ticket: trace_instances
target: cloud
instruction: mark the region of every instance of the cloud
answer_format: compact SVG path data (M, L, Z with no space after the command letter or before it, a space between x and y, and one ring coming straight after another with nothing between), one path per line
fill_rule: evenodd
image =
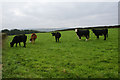
M27 16L18 9L13 9L15 10L12 10L14 15L19 16L23 16L21 17L25 16Z
M120 0L3 0L0 2L118 2Z
M118 17L117 15L118 11L118 6L116 2L47 2L43 3L29 2L6 2L2 4L3 28L10 28L8 29L17 28L23 29L26 28L42 28L59 27L70 27L75 26L98 25L116 24L117 24Z

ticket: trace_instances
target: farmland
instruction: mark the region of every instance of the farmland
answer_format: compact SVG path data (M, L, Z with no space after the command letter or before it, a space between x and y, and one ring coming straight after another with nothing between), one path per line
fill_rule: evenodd
M14 36L8 36L5 43L5 47L3 47L2 52L2 56L3 70L2 74L3 78L118 78L118 29L116 28L114 29L109 29L108 37L106 41L104 40L102 35L99 40L95 38L97 37L92 33L91 29L90 35L90 39L87 41L84 40L86 39L82 37L82 38L81 42L74 31L61 31L62 36L59 43L56 43L54 37L50 34L52 33L37 33L38 38L36 39L35 44L33 44L29 43L29 41L31 34L26 34L28 38L27 40L27 44L26 48L20 47L16 47L10 48L9 44L12 40Z

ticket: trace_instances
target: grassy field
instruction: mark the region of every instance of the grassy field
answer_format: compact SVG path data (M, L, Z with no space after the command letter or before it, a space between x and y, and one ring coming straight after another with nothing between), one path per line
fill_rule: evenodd
M85 41L85 37L80 41L74 31L63 31L61 32L62 36L59 43L56 43L54 37L49 33L37 33L38 38L34 44L29 43L29 41L31 34L27 34L28 39L27 42L27 46L26 48L20 47L16 47L10 48L9 44L14 36L9 36L6 41L5 46L7 47L4 47L2 52L3 68L3 72L2 74L3 78L118 78L118 29L109 29L109 33L108 38L105 42L102 35L99 40L95 38L97 37L91 32L89 41Z

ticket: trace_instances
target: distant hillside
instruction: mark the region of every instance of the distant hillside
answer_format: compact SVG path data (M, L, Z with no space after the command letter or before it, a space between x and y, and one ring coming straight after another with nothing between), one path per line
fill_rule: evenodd
M12 35L23 34L38 33L40 33L40 31L32 30L23 30L15 29L11 30L5 29L0 32L5 33L8 35Z
M68 29L70 28L37 28L32 30L36 30L42 32L48 32L60 30Z
M106 28L120 28L120 25L99 25L95 26L82 26L72 27L58 28L36 28L23 30L15 29L10 30L6 29L5 29L0 32L5 33L9 35L23 34L37 33L51 32L54 31L64 31L73 30L77 28L78 29L94 29L92 28L97 29L101 28L99 29Z
M97 29L101 28L99 29L106 28L120 28L120 25L116 25L118 24L114 25L101 25L87 26L78 26L72 27L58 28L37 28L35 29L35 28L31 30L35 30L42 32L46 32L57 31L64 31L73 30L77 28L78 29L93 29L93 28Z
M38 28L40 29L37 28L35 29L28 29L24 30L14 29L10 30L6 29L0 31L3 33L6 33L7 35L11 35L24 34L37 33L41 33L54 31L68 29L66 28Z

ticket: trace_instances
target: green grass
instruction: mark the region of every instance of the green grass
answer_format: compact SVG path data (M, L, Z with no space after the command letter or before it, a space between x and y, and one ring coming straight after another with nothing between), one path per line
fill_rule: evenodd
M27 46L26 48L20 47L16 47L10 48L9 44L14 36L9 36L6 41L6 46L7 47L3 48L2 54L3 62L3 72L2 74L3 78L118 78L118 29L109 29L109 34L107 40L103 40L104 36L101 36L99 40L95 38L97 37L91 32L89 41L85 41L85 39L83 36L81 42L78 38L75 32L73 31L63 31L61 32L62 36L59 43L56 43L54 37L49 33L37 33L38 38L36 40L35 44L33 44L29 43L29 41L31 34L27 34L28 39L27 42Z

